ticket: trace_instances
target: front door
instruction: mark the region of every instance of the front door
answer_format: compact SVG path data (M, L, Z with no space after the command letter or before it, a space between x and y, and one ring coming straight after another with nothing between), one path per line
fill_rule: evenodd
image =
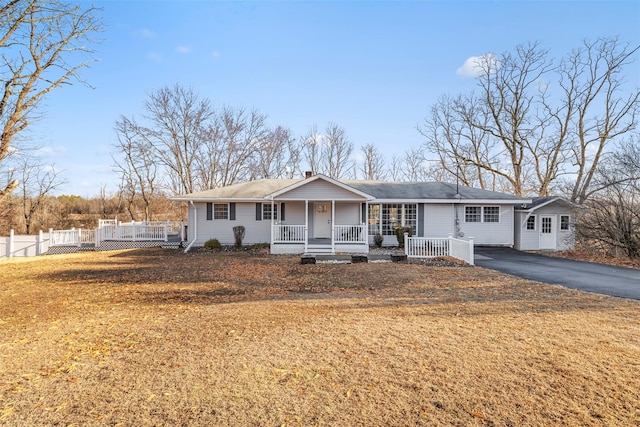
M331 203L327 202L315 202L314 205L314 238L331 238Z
M540 234L540 249L549 249L556 250L556 215L541 215Z

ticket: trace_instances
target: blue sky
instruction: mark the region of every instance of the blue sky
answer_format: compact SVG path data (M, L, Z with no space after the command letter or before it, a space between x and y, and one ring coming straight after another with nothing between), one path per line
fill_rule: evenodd
M416 128L440 96L469 92L474 86L473 79L458 72L468 58L490 52L501 53L523 43L537 41L557 57L580 45L583 39L619 36L621 41L640 44L640 1L261 1L195 1L99 1L105 26L95 57L98 61L82 73L92 88L77 84L54 90L41 108L45 116L31 127L30 137L45 148L43 161L62 169L68 182L58 193L90 197L98 195L103 184L109 193L118 189L110 155L115 139L114 124L120 115L142 117L142 106L149 91L178 83L191 88L217 105L254 108L268 115L270 125L286 125L299 137L313 125L323 128L329 121L343 126L356 148L371 142L391 157L423 142ZM628 79L634 87L640 86L640 58L628 70Z

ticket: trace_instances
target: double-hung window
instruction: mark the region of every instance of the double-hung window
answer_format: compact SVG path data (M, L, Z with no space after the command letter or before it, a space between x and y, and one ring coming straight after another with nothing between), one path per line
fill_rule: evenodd
M229 205L226 203L215 203L213 206L213 216L214 220L218 220L229 219Z
M479 206L465 206L465 222L470 223L495 223L499 222L500 214L500 206L487 206L483 207Z
M569 215L561 215L560 218L560 230L565 231L569 230L570 224L570 219Z
M277 204L264 203L262 206L262 219L265 220L271 220L272 218L272 212L273 214L273 220L277 220L278 218L278 213ZM272 205L273 207L273 213L272 210Z

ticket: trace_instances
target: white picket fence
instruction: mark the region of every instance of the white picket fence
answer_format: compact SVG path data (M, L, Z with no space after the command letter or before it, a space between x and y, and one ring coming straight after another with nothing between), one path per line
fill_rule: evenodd
M450 256L462 260L471 265L474 265L474 250L473 237L467 240L463 240L454 238L450 235L446 238L409 237L405 232L404 239L405 253L408 258L433 258L445 256Z

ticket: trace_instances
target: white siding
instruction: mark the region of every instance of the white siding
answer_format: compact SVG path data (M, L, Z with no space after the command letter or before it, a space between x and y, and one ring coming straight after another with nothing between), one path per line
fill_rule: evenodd
M280 223L290 225L301 225L305 224L305 220L304 216L305 212L305 202L292 201L290 202L285 202L285 219Z
M356 199L364 201L364 198L352 192L323 180L319 179L312 182L308 183L276 197L276 200L352 200Z
M335 225L355 225L360 224L360 203L343 203L337 202L335 205Z
M454 228L455 214L453 205L433 205L425 204L424 217L419 219L424 222L424 237L448 237L448 235L454 233Z
M240 225L245 226L245 237L242 243L248 245L258 243L269 243L271 239L271 220L256 220L255 215L255 203L236 203L236 220L206 220L206 203L195 203L197 211L197 239L194 246L202 246L208 240L214 238L218 239L222 245L234 245L233 227ZM189 217L190 222L189 233L191 238L193 236L192 217L191 211Z
M575 219L572 210L559 205L555 203L552 203L535 210L538 222L540 215L556 215L556 250L562 250L573 249L574 245L574 232L573 223ZM570 219L570 225L569 230L560 230L560 219L561 215L569 215ZM539 231L539 223L535 225Z
M540 223L539 215L534 214L536 219L535 230L526 230L526 224L525 220L528 214L524 212L516 212L515 217L514 230L515 228L515 247L519 250L539 250L539 231Z
M464 234L464 238L474 238L474 244L479 245L514 246L514 208L510 205L500 205L499 223L491 223L481 222L477 223L471 222L465 222L465 206L497 206L495 205L468 205L461 205L459 214L460 224L460 229Z

